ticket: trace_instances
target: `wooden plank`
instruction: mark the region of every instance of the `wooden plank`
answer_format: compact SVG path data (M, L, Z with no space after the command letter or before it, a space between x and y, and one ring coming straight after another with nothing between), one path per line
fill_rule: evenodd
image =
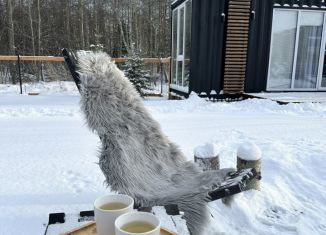
M224 85L230 87L239 87L244 86L244 79L239 79L241 80L231 81L227 82L226 80L224 83Z
M233 49L231 50L233 50L237 49L242 51L246 51L247 49L247 44L240 44L242 45L236 44L227 44L226 46L227 50Z
M239 84L226 84L225 82L224 86L225 88L228 87L226 88L236 89L240 89L244 87L244 84L243 83Z
M247 52L247 48L229 48L225 51L241 52ZM229 59L237 58L246 58L246 55L240 54L240 56L238 57L239 56L235 56L231 54L231 55L225 57L226 59L231 58Z
M17 56L1 56L0 54L0 60L3 61L14 61L18 60Z
M233 56L237 55L241 56L245 56L247 55L247 51L246 49L236 48L229 48L228 52L227 50L226 52L226 56L229 55L233 55Z
M241 82L241 85L244 81L244 78L246 77L242 76L234 77L224 76L224 79L226 79L226 85L227 83L230 84L240 84Z
M236 56L230 57L225 57L225 60L227 60L231 61L236 59L239 60L246 60L247 58L247 56L242 56L244 55L240 56Z
M235 69L245 69L246 67L246 65L240 64L227 64L226 63L225 68L229 68L230 70L230 68Z
M245 47L243 48L247 47L248 41L243 40L245 41L238 40L240 41L227 41L226 44L227 48L229 47L238 46Z
M228 30L242 30L240 31L245 30L249 30L249 25L245 26L241 26L243 27L236 25L228 25Z
M248 1L229 1L230 6L231 5L244 6L250 6L250 2Z
M226 45L227 49L227 51L236 51L243 52L247 52L247 48L246 46L236 45Z
M242 79L235 80L231 81L227 81L227 79L224 83L224 85L226 85L230 87L236 87L234 86L240 87L244 85L244 78Z
M247 19L250 13L248 12L239 12L229 11L228 17L234 17L232 16L236 17L240 17L244 19Z
M228 75L230 74L224 74L224 77L230 79L236 78L239 79L245 78L245 74L237 75L232 75L234 74Z
M247 51L246 50L238 51L239 50L235 51L230 50L226 51L226 56L230 55L231 56L236 56L237 55L242 56L247 55Z
M236 20L230 19L228 23L228 27L249 27L249 23L246 21L243 22L243 20Z
M244 88L244 84L243 83L241 84L224 84L224 87L229 89L232 90L236 90L237 89L242 90Z
M242 57L246 58L247 56L247 55L246 51L238 51L240 52L234 51L228 51L226 54L226 56L232 56L234 58L238 58Z
M227 31L227 33L238 34L242 34L240 35L244 34L248 35L249 30L247 29L232 29L228 28Z
M246 61L247 58L248 57L242 54L240 57L229 57L225 58L225 61L232 62L233 61L237 62L242 61Z
M55 62L65 62L64 57L60 57L44 56L20 56L20 60L25 61L38 61Z
M225 67L225 69L224 74L228 74L229 71L233 73L236 72L246 72L246 67Z
M227 35L226 39L230 39L234 38L239 39L248 39L248 34L244 34L246 33L242 34L229 32Z
M59 234L62 235L98 235L97 231L96 230L96 223L93 221L78 227L66 232ZM160 235L176 235L178 234L166 228L162 227L161 226Z
M225 61L229 61L230 62L234 61L237 62L242 61L246 61L247 57L247 53L243 54L245 53L240 53L242 54L238 54L240 55L238 56L229 57L229 56L225 58Z
M235 73L232 74L228 73L224 73L224 76L227 77L234 78L235 77L239 78L240 77L244 77L245 73L244 71L240 73L239 71L239 74L233 74Z
M228 74L228 72L234 73L237 72L241 72L245 73L246 72L246 68L225 68L224 74L226 74L224 75Z
M224 84L224 88L227 88L231 90L236 90L237 89L241 90L244 86L244 84Z
M236 66L244 65L245 67L246 61L227 61L226 59L225 64L225 65L229 65Z
M40 61L57 62L64 62L64 57L60 57L44 56L19 56L21 61ZM17 61L18 59L18 57L16 56L0 56L0 61Z
M244 71L225 71L225 75L232 76L241 76L246 74L246 72Z
M229 15L228 18L228 20L234 20L249 24L249 22L248 17L237 16Z
M225 42L228 42L240 44L246 43L247 45L248 37L227 37L227 41Z
M231 4L231 6L229 6L229 13L250 13L250 6L247 6L245 7L237 5L234 8Z
M229 9L249 9L250 11L250 5L239 5L229 4Z

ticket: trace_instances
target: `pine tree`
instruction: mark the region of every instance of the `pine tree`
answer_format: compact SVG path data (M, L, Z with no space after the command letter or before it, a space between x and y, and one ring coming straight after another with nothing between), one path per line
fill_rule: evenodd
M128 60L123 67L123 72L124 70L125 75L131 82L135 87L138 92L142 98L145 94L143 90L150 89L149 84L149 79L148 77L149 71L145 70L143 61L139 56L137 53L133 52L128 58Z

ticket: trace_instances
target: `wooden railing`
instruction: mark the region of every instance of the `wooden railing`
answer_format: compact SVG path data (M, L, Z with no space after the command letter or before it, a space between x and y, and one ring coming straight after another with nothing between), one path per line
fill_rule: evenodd
M27 56L19 55L20 62L21 61L35 61L54 62L65 62L64 57L46 56ZM170 58L143 58L144 63L147 64L170 64ZM0 61L16 61L18 60L18 56L8 56L0 55ZM123 63L128 61L128 58L113 58L111 59L117 63Z
M65 61L64 57L54 56L33 56L13 55L15 56L0 55L0 61L17 61L18 72L20 88L20 93L22 93L22 81L21 62L65 62ZM168 84L170 85L171 77L171 58L169 57L167 58L143 58L143 62L146 64L154 64L160 66L160 70L161 78L162 80L164 75L166 76L168 80ZM128 61L128 58L113 58L111 59L117 63L124 63ZM163 65L169 66L168 67L168 73L163 75ZM161 86L160 90L161 90L160 94L162 94L163 90L163 82L161 79Z

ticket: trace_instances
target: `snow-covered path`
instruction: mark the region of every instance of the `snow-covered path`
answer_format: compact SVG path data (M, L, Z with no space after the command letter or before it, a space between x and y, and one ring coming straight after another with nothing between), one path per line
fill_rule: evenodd
M326 104L301 104L281 106L267 100L249 100L233 103L212 103L192 97L184 101L148 100L146 104L153 116L161 123L163 131L168 135L170 139L178 144L189 159L193 157L193 148L206 142L220 143L223 147L220 157L222 167L235 167L237 146L247 141L253 141L261 148L263 155L262 177L262 192L246 192L237 196L230 209L219 201L210 203L214 219L210 233L222 232L229 234L326 234L326 177L324 173L326 168ZM85 125L78 105L79 95L74 90L61 93L48 93L33 97L13 94L13 92L0 92L0 235L31 234L43 234L44 230L43 223L47 222L48 212L74 212L90 209L95 198L108 192L103 184L104 178L97 165L97 148L100 143L98 137L90 132Z

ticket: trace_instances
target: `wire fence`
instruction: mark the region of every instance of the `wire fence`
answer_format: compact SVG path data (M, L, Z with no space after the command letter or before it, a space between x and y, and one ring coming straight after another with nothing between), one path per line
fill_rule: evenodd
M72 81L72 77L67 67L63 57L39 56L0 56L0 84L17 84L20 88L20 93L25 93L23 88L24 84L32 85L41 82L66 81ZM150 88L145 91L146 95L151 96L164 96L168 94L168 86L170 79L170 58L143 58L144 66L144 70L148 71L149 73L147 77L149 86ZM113 58L118 67L123 70L124 64L129 58Z

